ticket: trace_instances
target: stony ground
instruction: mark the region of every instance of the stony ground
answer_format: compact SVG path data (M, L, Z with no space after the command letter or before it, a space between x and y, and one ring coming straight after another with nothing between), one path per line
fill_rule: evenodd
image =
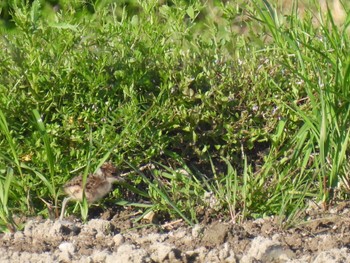
M278 218L270 218L248 221L240 225L227 222L215 221L205 225L197 225L191 228L178 221L171 222L160 227L144 227L136 229L132 220L134 216L131 212L126 210L113 215L109 213L102 214L99 219L92 219L85 224L70 218L63 221L56 221L37 219L29 220L25 225L24 230L9 234L3 234L0 238L0 262L112 262L240 262L245 263L252 262L311 262L315 263L328 262L350 262L350 202L339 204L326 213L316 206L310 209L302 216L305 220L296 226L288 229L281 229Z

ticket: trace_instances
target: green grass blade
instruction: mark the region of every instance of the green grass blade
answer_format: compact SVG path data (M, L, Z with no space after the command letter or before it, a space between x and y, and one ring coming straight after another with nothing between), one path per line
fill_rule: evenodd
M18 152L16 148L15 142L11 135L6 119L3 113L0 108L0 131L5 137L11 151L13 159L12 160L16 165L20 173L22 174L22 172L20 168L20 165L18 156L17 152Z
M193 225L192 221L191 220L187 218L185 214L181 212L181 210L177 207L175 203L171 201L171 200L164 189L162 189L161 184L156 184L154 183L149 179L141 172L136 169L133 165L126 161L125 162L139 174L148 185L148 187L152 188L162 199L164 201L171 207L175 210L177 214L183 218L189 225Z

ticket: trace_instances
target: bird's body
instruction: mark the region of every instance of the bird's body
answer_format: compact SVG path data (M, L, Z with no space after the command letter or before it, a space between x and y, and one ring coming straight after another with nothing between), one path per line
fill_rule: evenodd
M83 183L83 175L80 175L72 179L64 185L64 190L67 195L72 199L78 201L82 201L83 197L83 191L85 190L85 196L88 203L93 203L97 201L102 198L112 190L112 183L123 180L115 176L117 170L115 166L108 162L102 165L94 174L89 174L86 179L85 189L84 190Z

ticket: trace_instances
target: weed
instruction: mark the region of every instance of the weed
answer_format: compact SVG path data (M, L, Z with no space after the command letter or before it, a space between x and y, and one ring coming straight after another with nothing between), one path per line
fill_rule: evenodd
M98 1L94 4L62 2L58 11L43 1L21 4L19 0L2 7L11 26L1 27L0 52L0 164L1 171L0 224L3 230L11 224L12 214L57 216L61 201L60 187L83 167L85 176L108 159L117 164L121 171L151 162L159 165L150 174L139 172L121 186L148 202L124 201L119 190L114 191L115 203L143 207L145 215L151 211L165 214L171 218L179 217L191 225L204 219L224 217L234 222L273 214L285 219L291 225L310 197L323 200L326 207L332 198L345 196L338 186L348 181L347 164L349 113L348 87L350 72L348 57L349 45L347 30L349 19L339 28L330 9L323 10L315 3L305 7L302 20L296 1L286 14L281 13L281 5L271 1L242 1L204 4L199 2L174 1L170 4L152 0L132 1L122 4L111 1ZM84 220L88 217L88 204L84 200L79 209Z

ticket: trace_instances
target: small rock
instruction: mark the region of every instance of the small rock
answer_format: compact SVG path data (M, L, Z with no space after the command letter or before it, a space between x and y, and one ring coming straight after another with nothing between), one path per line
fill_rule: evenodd
M156 262L163 262L167 259L170 259L170 254L173 254L171 255L173 258L177 258L180 257L180 254L176 248L168 244L160 243L161 242L156 242L151 245L150 248L153 252L151 256L152 260L153 260Z
M224 223L220 222L216 222L211 225L204 231L204 235L203 240L204 244L208 246L218 246L224 243L229 232L230 228L230 226Z
M47 237L49 238L53 237L57 240L58 238L61 242L63 239L63 235L68 235L70 232L70 228L72 225L71 223L66 225L59 221L56 221L52 224L49 220L45 221L48 222L43 229L43 231L47 231L48 235Z
M220 261L225 262L232 262L232 263L236 262L236 260L234 252L231 248L229 244L227 242L222 245L220 250L219 251L219 257Z
M14 233L13 238L14 238L14 242L19 242L24 239L24 236L23 232L17 231L18 232Z
M180 239L185 238L183 237L188 236L188 231L184 230L175 230L177 231L172 231L168 233L168 235L175 239L179 240Z
M211 249L210 249L206 256L206 261L204 262L221 262L221 260L219 258L219 249L215 248Z
M254 219L253 223L259 225L263 225L265 223L266 219L262 218L259 218L255 220Z
M108 255L110 255L110 253L108 251L104 250L105 251L100 251L96 250L96 252L95 250L91 256L92 260L92 262L105 262Z
M69 242L62 242L58 247L61 252L65 252L69 253L73 255L75 251L75 249L76 249L74 244Z
M72 243L68 242L62 242L58 247L61 252L59 255L59 257L61 261L70 262L72 258L75 251L75 247Z
M349 249L345 248L340 248L342 249L333 249L319 253L314 260L313 263L327 263L331 262L338 263L345 262L349 262L350 256Z
M123 244L118 248L117 252L115 252L111 254L106 257L106 263L115 263L118 258L118 262L129 263L140 262L144 263L151 262L151 260L148 254L144 249L140 248L136 248L136 246L135 245L127 244Z
M205 259L207 259L208 249L202 246L202 247L197 248L195 249L195 253L197 253L196 262L198 261L199 262L209 262Z
M199 224L197 224L193 226L192 231L192 235L194 238L198 238L201 234L203 234L204 227Z
M241 262L244 263L248 263L256 261L267 262L273 262L277 263L281 262L286 262L294 257L294 253L289 249L284 249L279 242L259 236L251 242L251 247L246 254L242 257Z
M116 234L113 238L114 244L117 248L118 247L124 243L125 241L125 239L123 235L121 234Z
M173 249L168 255L169 262L176 263L181 263L183 262L181 254L181 251L177 250L178 249Z

